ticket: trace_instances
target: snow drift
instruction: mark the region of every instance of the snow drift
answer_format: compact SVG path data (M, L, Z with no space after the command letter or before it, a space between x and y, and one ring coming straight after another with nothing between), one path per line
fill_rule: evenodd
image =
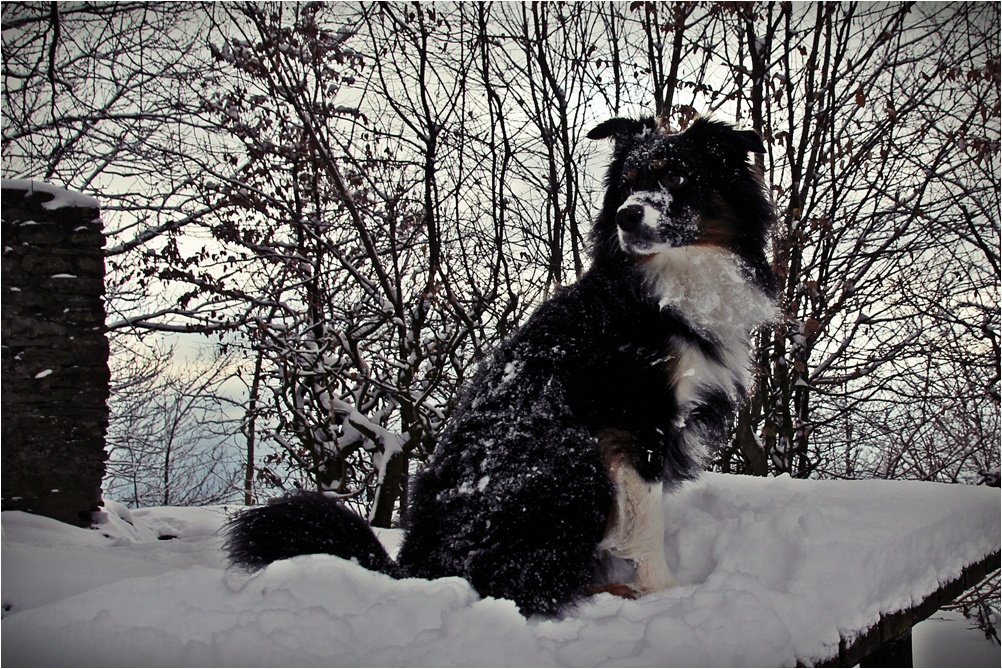
M107 521L95 532L18 512L3 513L3 586L2 661L5 666L128 665L169 666L790 666L826 658L837 652L840 636L849 638L873 625L884 614L914 605L1000 545L1000 494L996 488L884 481L835 482L764 479L709 474L665 498L668 560L682 586L632 602L604 594L587 601L561 619L523 618L509 600L482 599L460 578L397 581L331 556L306 556L273 564L253 576L225 570L217 532L227 513L223 508L157 508L132 511L109 501ZM381 537L393 553L400 533L386 530ZM997 664L999 647L986 645L980 651Z

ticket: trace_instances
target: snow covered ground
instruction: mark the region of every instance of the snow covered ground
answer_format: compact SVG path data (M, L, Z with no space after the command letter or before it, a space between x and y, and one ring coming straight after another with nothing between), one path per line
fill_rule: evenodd
M560 620L523 619L510 601L481 599L460 579L396 581L330 556L308 556L280 562L252 576L225 570L217 531L227 512L221 508L154 508L130 511L112 502L100 531L80 529L18 511L2 514L2 662L4 666L786 666L832 655L841 635L868 628L884 613L910 606L960 574L963 567L1000 547L1000 498L999 489L906 482L824 482L709 475L666 498L668 560L682 586L632 602L600 594ZM915 629L916 666L1000 666L1000 650L958 616L939 615ZM393 551L401 535L387 530L381 537Z

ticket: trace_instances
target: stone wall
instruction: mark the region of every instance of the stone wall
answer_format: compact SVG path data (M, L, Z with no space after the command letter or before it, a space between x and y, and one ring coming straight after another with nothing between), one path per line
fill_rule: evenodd
M72 193L37 182L3 180L2 189L2 429L2 508L30 511L75 524L88 525L101 502L101 485L104 473L109 388L108 345L105 333L103 232L98 202L90 197Z

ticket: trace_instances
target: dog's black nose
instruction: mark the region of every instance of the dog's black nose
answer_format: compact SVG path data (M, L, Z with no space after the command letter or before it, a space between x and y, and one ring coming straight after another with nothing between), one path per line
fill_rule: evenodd
M639 205L630 205L621 208L617 211L616 218L617 225L625 232L629 232L634 230L639 227L644 217L644 208Z

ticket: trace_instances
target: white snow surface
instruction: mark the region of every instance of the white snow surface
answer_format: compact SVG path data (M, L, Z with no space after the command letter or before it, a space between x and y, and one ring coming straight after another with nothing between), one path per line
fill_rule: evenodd
M2 664L6 666L785 666L817 661L837 652L840 635L851 637L876 623L880 615L911 606L959 575L965 566L1000 548L1000 492L995 488L894 481L823 482L708 474L665 497L666 553L679 587L633 601L604 594L584 601L560 619L522 618L511 601L480 598L462 578L394 580L332 556L305 556L276 563L253 575L225 569L218 530L228 511L222 507L129 509L109 501L105 520L95 531L20 512L2 513ZM998 667L1000 657L997 645L979 642L980 655ZM400 543L400 531L379 531L392 554Z
M42 204L44 209L53 210L67 207L90 208L95 209L99 208L99 201L91 196L57 187L44 182L25 179L9 179L5 178L0 181L0 189L19 189L29 191L50 193L54 198Z

